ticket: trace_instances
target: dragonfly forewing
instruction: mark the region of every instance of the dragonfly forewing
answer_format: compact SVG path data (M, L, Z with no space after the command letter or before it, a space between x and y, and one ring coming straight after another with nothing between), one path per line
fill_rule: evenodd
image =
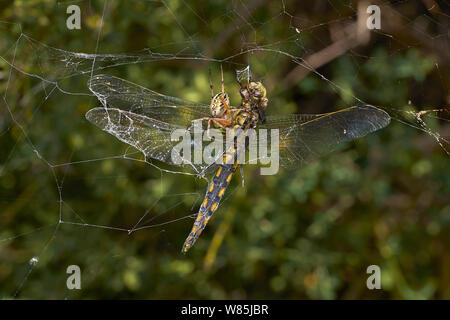
M192 102L182 99L164 95L122 79L108 75L97 75L89 79L88 84L89 89L95 94L104 107L114 108L146 116L150 118L173 124L177 124L186 127L190 126L192 120L210 116L209 105L205 104Z
M171 138L172 132L177 129L186 132L191 138L192 143L196 143L193 137L193 132L192 128L185 128L178 125L174 125L131 112L113 108L104 108L100 107L89 110L86 115L87 120L120 140L134 147L143 153L147 159L152 158L163 162L172 165L180 166L188 169L201 176L205 175L216 170L217 166L214 164L210 166L204 163L194 164L190 158L177 157L177 153L172 154L172 150L179 141ZM192 145L192 148L196 147Z

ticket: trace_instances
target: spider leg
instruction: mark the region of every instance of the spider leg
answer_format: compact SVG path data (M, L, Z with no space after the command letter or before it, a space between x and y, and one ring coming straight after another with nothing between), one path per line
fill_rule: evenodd
M221 80L222 90L222 94L226 93L225 92L224 87L224 80L223 71L222 64L220 65L221 71Z
M206 117L204 117L202 118L195 119L190 121L192 122L197 121L208 121L207 130L207 137L210 138L210 132L211 122L212 122L218 126L223 129L225 129L231 125L231 118L220 118Z
M227 118L213 118L213 122L217 125L223 129L225 129L231 125L231 119Z
M209 69L209 81L211 92L211 99L213 99L214 95L214 93L212 81L211 69Z
M201 118L196 119L190 121L192 122L199 121L203 121L208 120L213 118L210 117L203 117Z
M225 101L223 97L221 97L221 100L225 108L228 113L230 112L230 108L229 107Z
M209 123L210 119L214 119L210 117L201 117L203 118L199 118L197 119L191 120L191 124L192 123L196 121L204 121L208 120L208 131L209 129Z

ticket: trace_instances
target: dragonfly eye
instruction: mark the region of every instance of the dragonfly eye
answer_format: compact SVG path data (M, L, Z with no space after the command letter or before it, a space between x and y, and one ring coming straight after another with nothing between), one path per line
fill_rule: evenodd
M249 93L253 100L259 100L259 99L261 96L261 91L258 86L257 83L253 82L249 85Z
M251 95L258 100L265 97L266 95L266 90L264 86L263 86L261 82L252 82L251 84L250 82L249 88Z

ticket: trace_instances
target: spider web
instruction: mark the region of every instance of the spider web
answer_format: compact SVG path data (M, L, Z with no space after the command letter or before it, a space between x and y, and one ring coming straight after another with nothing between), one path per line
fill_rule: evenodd
M201 179L145 157L137 150L100 131L85 120L84 113L100 104L86 85L89 78L96 74L113 74L129 80L147 79L140 85L165 94L209 104L208 68L212 70L214 87L218 90L220 65L225 71L226 85L235 106L240 102L234 72L251 66L252 76L266 84L271 107L281 114L298 113L324 113L331 109L311 110L303 105L298 109L291 101L288 93L293 90L309 91L308 84L319 83L323 91L335 97L335 104L343 107L368 103L378 105L389 113L394 120L425 133L420 139L426 139L425 153L438 145L444 154L450 155L448 102L450 98L448 79L449 51L448 28L450 17L435 5L422 9L422 14L410 15L402 11L411 1L393 5L389 2L378 2L384 16L382 29L369 31L365 26L367 3L319 1L317 7L333 14L320 21L308 18L308 9L287 1L234 1L202 8L184 1L131 1L128 6L112 0L100 1L94 4L87 0L71 2L82 7L82 29L69 31L65 25L67 3L55 2L53 6L30 5L30 9L43 11L41 17L31 24L19 7L17 18L1 17L0 65L3 91L0 126L3 143L0 172L2 183L2 217L0 224L0 278L2 298L77 297L77 291L63 290L56 296L37 290L48 284L65 288L66 270L57 270L54 279L39 278L40 268L55 268L65 257L68 248L86 253L86 262L101 269L125 259L124 264L138 264L124 252L133 249L133 239L148 238L153 246L143 253L151 258L155 255L178 254L181 244L171 239L176 232L186 236L204 194L205 184ZM390 97L375 98L377 92L369 93L365 88L347 87L362 72L379 69L384 54L395 63L399 56L406 55L413 61L423 61L423 74L413 76L411 70L394 69L404 75L396 81L402 82L432 74L442 86L431 94L422 92L410 97L407 105ZM145 25L155 32L147 39L133 39L133 33L122 33L118 9L133 11L130 29ZM108 201L125 194L131 182L142 181L137 194L127 195L127 201L121 208L109 208ZM95 270L90 272L82 283L96 283L103 290L120 290L121 286L96 277ZM340 57L354 73L335 76L325 66ZM383 41L385 50L369 56L364 50L373 41ZM178 70L193 70L192 80L188 84L176 76ZM415 48L434 52L428 58L417 57ZM110 244L95 242L103 232L108 232ZM98 251L97 261L89 261L89 250ZM133 288L133 275L124 274L125 282ZM226 204L238 188L232 186L227 192ZM374 79L365 79L372 86L383 87ZM183 191L177 185L178 180L182 186L190 185L192 189ZM46 33L42 36L34 30L33 23ZM103 211L116 212L114 218L106 217ZM172 87L165 87L168 75L172 80ZM111 190L105 189L104 180L110 181ZM249 75L244 72L237 75L242 80ZM170 27L174 34L167 33L163 27ZM66 41L65 36L78 41ZM46 16L56 17L50 22ZM445 98L432 99L437 95Z

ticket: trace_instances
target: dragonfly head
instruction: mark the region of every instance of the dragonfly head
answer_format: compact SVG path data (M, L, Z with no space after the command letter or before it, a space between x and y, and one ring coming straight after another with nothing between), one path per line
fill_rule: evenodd
M266 97L266 89L262 84L261 82L250 82L248 85L248 90L250 95L254 98L259 100L260 99Z
M250 82L248 85L248 89L249 95L252 99L252 102L256 107L259 114L259 117L262 123L265 123L265 115L264 111L268 104L267 93L266 89L261 82Z
M213 97L211 101L210 108L211 113L212 117L223 117L226 111L225 103L228 108L230 105L230 100L228 95L229 94L220 92Z
M268 100L266 96L267 92L266 89L261 82L256 82L252 81L249 83L241 86L240 90L240 94L242 98L242 107L250 109L254 112L257 112L262 123L265 123L265 117L264 110L268 104Z

